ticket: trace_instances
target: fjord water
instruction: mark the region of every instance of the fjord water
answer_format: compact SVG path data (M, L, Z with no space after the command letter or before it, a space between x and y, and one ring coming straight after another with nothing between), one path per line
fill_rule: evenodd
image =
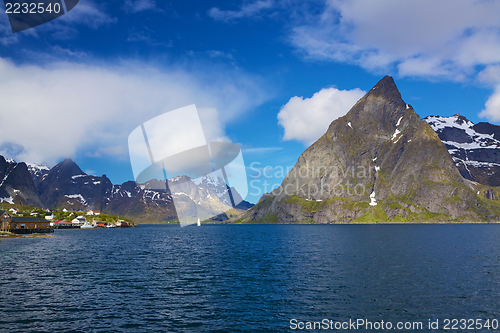
M126 229L56 230L55 238L7 239L0 242L0 332L291 332L290 319L309 321L327 319L338 321L362 318L373 321L423 321L448 318L500 319L500 225L448 225L216 225L181 228L177 226L152 225Z

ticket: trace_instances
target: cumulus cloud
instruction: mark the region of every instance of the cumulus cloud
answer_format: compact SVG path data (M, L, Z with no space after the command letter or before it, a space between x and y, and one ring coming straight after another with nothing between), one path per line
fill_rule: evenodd
M485 108L481 111L479 115L480 117L490 119L488 120L496 122L500 121L500 85L498 85L494 92L489 98L485 104Z
M306 15L304 23L295 25L292 30L291 42L309 58L351 63L373 71L385 71L395 68L401 76L409 76L442 77L455 80L462 80L475 73L475 66L494 64L500 62L500 2L494 1L456 0L417 0L379 0L375 1L353 0L328 0L324 10L318 15Z
M268 96L257 78L230 69L213 72L194 72L172 66L168 68L142 63L125 62L114 65L92 65L64 62L45 65L17 65L5 59L0 58L0 149L0 153L6 153L12 158L23 161L53 163L64 157L71 157L78 153L85 153L90 156L122 155L127 153L127 137L134 128L148 120L165 112L191 104L196 104L207 131L207 139L225 139L224 125L266 100Z
M478 74L478 80L483 83L488 85L495 86L494 92L489 98L485 104L485 108L481 112L479 116L483 118L487 118L488 120L497 122L500 121L500 65L492 65L487 67Z
M489 66L488 66L478 74L478 80L483 83L489 85L495 85L500 83L500 65L491 65Z
M274 4L272 0L258 0L253 2L247 3L243 5L237 10L222 10L216 7L212 8L208 11L208 15L215 20L226 21L231 21L237 19L248 17L254 17L260 15L262 11L273 8Z
M279 124L285 128L284 140L298 140L308 146L322 136L326 131L330 123L336 119L346 114L350 109L365 93L365 92L357 88L352 90L339 90L335 88L325 88L314 94L311 98L293 97L283 106L278 114Z

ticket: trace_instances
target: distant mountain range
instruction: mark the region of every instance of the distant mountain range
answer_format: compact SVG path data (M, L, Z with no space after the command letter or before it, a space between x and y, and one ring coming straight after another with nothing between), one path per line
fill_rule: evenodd
M53 209L86 210L91 209L130 218L139 223L154 222L173 220L177 217L171 194L150 183L138 185L131 180L120 185L113 185L106 175L98 176L88 175L81 170L75 162L70 159L65 159L51 169L44 165L38 164L27 164L23 162L18 163L0 156L0 201ZM227 201L227 186L220 178L218 182L203 182L195 188L187 188L185 193L179 193L187 203L202 202L203 209L208 212L225 210L235 214L240 213L253 205L243 200L234 210L231 203ZM231 216L224 214L219 216L215 219L224 220ZM211 200L199 200L206 197L211 194ZM181 176L171 181L182 181ZM232 188L233 194L238 193Z
M284 179L280 187L263 196L257 204L239 217L239 222L304 223L361 222L500 221L499 183L499 127L485 123L474 124L459 115L447 118L441 117L428 117L423 121L409 104L405 103L392 78L387 75L359 100L346 115L332 122L324 135L304 151L293 168Z

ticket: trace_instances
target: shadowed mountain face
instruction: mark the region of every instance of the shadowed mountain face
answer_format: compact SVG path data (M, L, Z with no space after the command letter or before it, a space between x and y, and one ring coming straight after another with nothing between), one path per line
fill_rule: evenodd
M12 160L8 161L2 156L0 156L0 201L5 202L43 207L43 206L32 180L32 178L25 163L17 163Z
M451 117L430 116L423 119L428 122L435 131L446 146L456 166L463 177L481 184L492 186L500 186L500 126L493 125L488 123L482 123L474 124L458 113Z
M321 223L359 221L392 221L467 220L488 219L496 217L490 208L485 208L476 195L474 185L461 176L445 146L432 128L416 114L412 107L404 102L392 78L387 75L362 98L356 104L346 115L332 122L327 132L301 155L294 167L285 178L281 186L243 215L242 222L263 221L286 223L312 221Z
M38 179L36 186L41 199L48 208L84 209L89 208L100 210L104 209L110 196L113 185L109 179L104 175L101 177L91 176L84 173L72 159L65 159L54 167L48 172Z

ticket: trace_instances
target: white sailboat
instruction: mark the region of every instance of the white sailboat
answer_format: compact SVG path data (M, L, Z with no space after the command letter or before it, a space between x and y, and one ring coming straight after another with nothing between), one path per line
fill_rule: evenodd
M201 223L199 217L197 221L197 226L201 226Z
M88 229L93 228L93 225L89 224L86 220L84 224L79 227L82 229Z

